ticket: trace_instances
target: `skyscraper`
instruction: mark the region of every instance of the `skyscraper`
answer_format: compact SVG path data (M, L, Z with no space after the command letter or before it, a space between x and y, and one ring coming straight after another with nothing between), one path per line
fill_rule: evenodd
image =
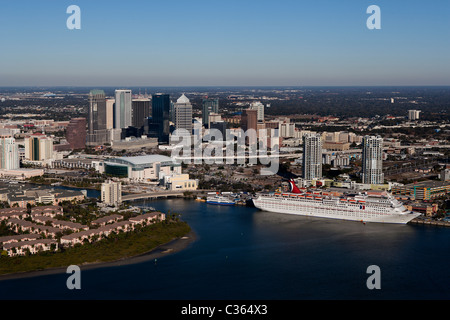
M177 130L180 129L184 129L190 134L192 134L192 106L189 99L183 94L177 101L175 104L175 127Z
M106 99L105 94L103 90L91 90L89 96L88 128L88 132L86 144L90 146L93 146L109 142L109 133L107 129L107 120Z
M106 99L105 94L103 90L91 90L89 96L89 112L88 133L93 135L96 130L102 130L106 129Z
M384 184L384 175L382 171L382 161L383 143L383 139L379 136L366 136L363 138L362 149L362 182L365 184Z
M218 114L219 112L219 100L218 98L212 99L214 98L205 98L207 99L203 99L202 106L202 122L206 129L208 127L209 117L210 113L214 113Z
M114 128L119 129L126 128L132 125L132 94L131 90L115 90L114 118Z
M35 133L30 136L25 137L24 141L25 147L25 159L32 161L45 161L53 158L53 140L45 135L41 133Z
M303 164L302 168L303 172L303 179L308 180L318 179L322 178L322 146L321 135L312 133L307 135L303 136Z
M15 142L15 139L10 135L2 135L0 138L0 169L13 170L18 169L20 165L19 162L19 152L18 147Z
M132 126L135 127L139 128L143 126L144 124L144 120L150 116L151 112L151 108L150 99L133 99L132 102Z
M152 97L152 126L157 129L158 135L157 137L159 142L169 142L169 121L170 103L170 98L169 94L153 94Z
M85 148L86 140L86 118L74 118L70 120L70 121L66 129L66 140L70 145L71 149L81 149Z
M257 121L259 122L263 122L264 120L264 105L260 102L259 101L251 103L250 108L250 109L257 110Z
M254 129L256 132L257 128L257 110L249 109L244 109L241 118L241 127L245 132L249 129Z
M106 99L106 129L113 129L114 127L114 109L115 99Z

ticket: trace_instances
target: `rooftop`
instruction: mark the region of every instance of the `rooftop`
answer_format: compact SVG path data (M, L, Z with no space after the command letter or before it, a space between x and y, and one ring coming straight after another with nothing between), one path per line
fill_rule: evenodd
M448 186L450 185L450 182L448 181L438 181L426 180L428 181L423 181L417 182L410 184L406 185L406 187L410 187L411 188L416 187L435 188L443 187Z
M181 97L177 99L177 103L190 103L190 101L183 93Z
M170 157L165 156L161 155L143 155L145 156L123 157L122 157L110 159L107 161L114 163L121 163L127 165L139 166L152 164L157 162L166 163L175 163L173 159Z

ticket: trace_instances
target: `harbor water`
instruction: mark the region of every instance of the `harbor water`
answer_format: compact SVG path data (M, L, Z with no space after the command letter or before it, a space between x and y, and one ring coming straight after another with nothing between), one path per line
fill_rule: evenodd
M178 213L184 221L188 222L196 235L196 240L183 250L160 258L129 265L103 267L85 270L81 267L81 290L67 290L66 281L69 275L64 272L55 274L0 281L0 299L223 299L271 299L275 300L316 299L450 299L450 279L447 274L450 267L450 229L436 226L376 224L314 218L265 212L250 207L210 205L204 202L181 199L164 199L166 200L134 202L140 206L149 206L166 213ZM369 266L378 266L380 271L379 277L380 289L369 289L367 285Z

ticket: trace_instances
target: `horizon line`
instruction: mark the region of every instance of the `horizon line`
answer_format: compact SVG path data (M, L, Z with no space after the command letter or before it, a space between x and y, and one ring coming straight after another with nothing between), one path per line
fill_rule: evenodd
M395 85L157 85L148 85L150 86L142 85L130 85L126 86L118 85L99 85L95 86L91 85L16 85L12 86L0 85L0 88L40 88L38 87L47 88L116 88L131 88L129 87L138 88L159 88L163 87L168 88L184 88L188 87L207 88L214 88L221 87L234 88L238 87L246 88L250 87L254 88L258 88L289 87L295 87L300 88L305 87L309 88L332 87L340 88L351 87L363 88L372 87L450 87L450 84L422 85L406 85L399 84Z

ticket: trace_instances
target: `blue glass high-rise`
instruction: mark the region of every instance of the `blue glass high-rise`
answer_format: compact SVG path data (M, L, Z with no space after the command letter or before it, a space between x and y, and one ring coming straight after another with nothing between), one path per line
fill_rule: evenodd
M169 141L169 122L170 102L170 98L169 94L153 94L152 97L152 122L158 125L158 138L157 136L159 142L168 143Z

